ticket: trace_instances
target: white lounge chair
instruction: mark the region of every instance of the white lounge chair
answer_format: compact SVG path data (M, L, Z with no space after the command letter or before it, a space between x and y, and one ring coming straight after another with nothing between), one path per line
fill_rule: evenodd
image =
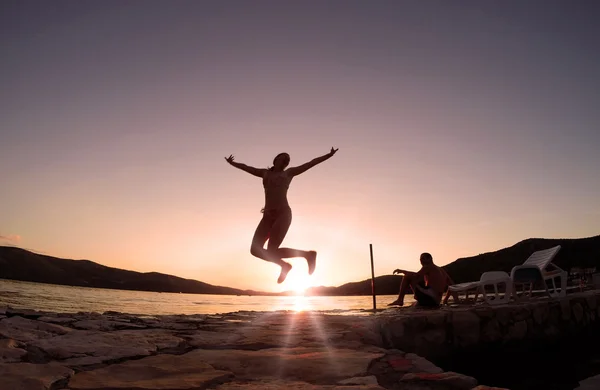
M450 291L458 294L465 293L467 301L470 292L473 291L475 295L474 301L476 301L479 294L482 294L485 302L491 305L506 303L508 303L513 293L513 285L510 277L506 272L500 271L489 271L482 274L479 281L462 283L454 285L448 287ZM488 295L487 288L492 287L494 291L494 295ZM504 292L502 293L499 287L504 284Z
M551 248L534 252L522 265L513 267L510 277L514 285L514 291L515 297L518 297L517 292L517 286L529 284L529 295L531 295L534 283L538 281L543 282L545 290L550 297L562 297L566 295L567 279L568 273L551 262L555 257L561 248L561 245ZM561 287L557 288L557 278ZM548 282L551 282L551 289L548 288Z
M521 265L513 267L510 276L506 273L501 271L491 271L483 273L479 281L462 283L449 286L449 290L458 294L465 293L467 299L472 290L475 294L475 302L479 294L483 295L485 302L492 305L504 303L508 303L511 297L518 299L518 287L529 285L529 297L532 293L534 282L543 282L545 290L550 297L561 297L566 295L567 276L567 272L561 269L552 262L561 247L559 245L549 249L537 251L530 255L528 259ZM486 286L493 286L494 290L494 298L488 297L486 290ZM502 284L506 285L504 295L501 297L497 287ZM560 283L560 288L557 288L557 278ZM548 287L549 280L552 286L549 291Z

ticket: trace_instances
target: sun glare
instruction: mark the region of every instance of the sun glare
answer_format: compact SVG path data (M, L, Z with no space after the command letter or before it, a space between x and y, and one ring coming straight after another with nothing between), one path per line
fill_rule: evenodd
M311 281L310 277L306 274L296 274L294 275L290 274L287 279L286 284L288 285L286 289L290 290L299 295L303 295L308 288L311 287Z
M309 309L309 305L308 298L302 295L297 295L299 296L294 297L294 311L298 312L302 312L305 311Z

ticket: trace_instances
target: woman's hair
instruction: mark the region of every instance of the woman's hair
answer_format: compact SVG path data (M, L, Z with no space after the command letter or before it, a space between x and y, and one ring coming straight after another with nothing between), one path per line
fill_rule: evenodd
M287 166L288 165L290 161L290 157L288 153L282 152L284 153L279 153L273 160L273 164L275 164L275 161L281 156L285 156L287 160L287 163L284 165ZM274 167L270 167L269 170L272 171Z

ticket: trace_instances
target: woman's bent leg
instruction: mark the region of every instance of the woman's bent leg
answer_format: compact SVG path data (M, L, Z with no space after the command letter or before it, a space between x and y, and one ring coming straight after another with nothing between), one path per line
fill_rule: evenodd
M279 265L283 267L285 265L290 265L285 262L279 257L275 254L268 252L264 247L265 242L269 239L271 229L274 223L274 221L266 216L263 216L256 229L253 237L250 251L252 255L259 258Z
M292 217L291 210L280 214L273 225L269 239L267 251L275 256L279 258L285 258L304 257L308 263L309 274L313 273L316 266L316 257L317 253L314 251L307 251L289 248L279 248L287 233L291 224Z

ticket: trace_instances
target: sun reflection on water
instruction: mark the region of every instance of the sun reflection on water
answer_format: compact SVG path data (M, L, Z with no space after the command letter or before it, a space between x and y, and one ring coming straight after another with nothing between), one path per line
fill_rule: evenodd
M303 295L296 295L294 299L294 309L292 309L296 312L302 312L308 310L310 310L310 303L308 297L307 297Z

